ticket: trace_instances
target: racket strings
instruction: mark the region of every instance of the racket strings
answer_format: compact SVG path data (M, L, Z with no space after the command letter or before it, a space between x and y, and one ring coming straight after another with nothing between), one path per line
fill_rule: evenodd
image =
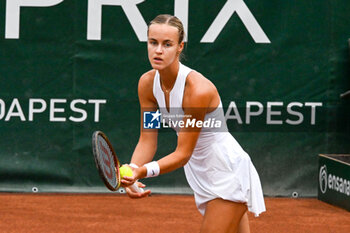
M118 168L115 163L114 159L113 152L109 145L104 138L100 135L98 137L98 148L100 152L99 154L100 156L99 160L102 165L102 169L104 174L107 179L107 182L113 187L118 188L120 185L119 175L115 175L119 172Z

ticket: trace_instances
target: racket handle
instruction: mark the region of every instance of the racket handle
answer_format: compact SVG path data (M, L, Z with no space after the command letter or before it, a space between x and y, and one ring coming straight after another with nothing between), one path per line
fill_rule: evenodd
M134 192L140 193L144 192L143 188L138 187L136 184L135 182L134 184L128 187Z

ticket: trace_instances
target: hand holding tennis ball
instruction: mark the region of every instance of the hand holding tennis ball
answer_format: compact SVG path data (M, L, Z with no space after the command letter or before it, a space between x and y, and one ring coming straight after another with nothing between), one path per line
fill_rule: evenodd
M120 170L119 168L121 178L123 179L124 176L130 177L134 176L133 175L132 169L128 166L124 165L120 167Z

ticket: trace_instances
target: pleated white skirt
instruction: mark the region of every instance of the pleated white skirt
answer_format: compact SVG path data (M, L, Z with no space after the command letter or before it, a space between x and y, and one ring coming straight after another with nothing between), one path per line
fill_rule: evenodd
M262 189L259 176L248 154L242 148L229 132L219 132L217 133L201 133L194 151L191 158L184 168L187 180L194 192L196 205L201 214L204 215L207 202L214 199L219 198L240 203L246 203L249 211L254 213L256 217L262 212L266 211Z

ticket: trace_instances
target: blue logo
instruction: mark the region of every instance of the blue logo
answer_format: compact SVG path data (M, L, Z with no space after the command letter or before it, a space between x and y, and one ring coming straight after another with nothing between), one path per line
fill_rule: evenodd
M160 129L161 123L161 114L158 109L155 113L154 110L152 113L151 111L145 112L143 114L143 128L146 129Z

